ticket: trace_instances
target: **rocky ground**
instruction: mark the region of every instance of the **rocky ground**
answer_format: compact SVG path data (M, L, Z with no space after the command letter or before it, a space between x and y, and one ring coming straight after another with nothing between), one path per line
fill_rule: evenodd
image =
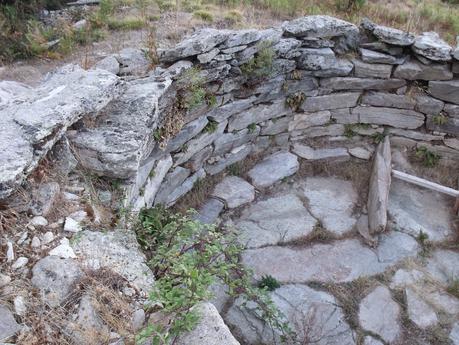
M241 261L253 270L257 281L264 276L273 276L282 286L272 292L272 298L305 344L438 344L457 343L459 300L451 288L459 272L455 263L459 258L453 241L456 236L456 230L451 212L452 199L402 182L394 181L391 188L389 206L390 227L374 242L369 244L359 232L359 224L365 216L366 208L361 201L366 192L358 189L358 184L339 174L302 175L296 156L289 153L281 153L268 157L249 171L247 175L252 184L239 177L227 177L215 187L214 196L224 203L229 210L221 215L222 222L237 229L240 241L247 247ZM236 336L245 344L274 344L278 335L272 333L250 307L220 296L216 304ZM364 171L366 163L348 163L346 169ZM421 240L420 231L428 231L428 240Z

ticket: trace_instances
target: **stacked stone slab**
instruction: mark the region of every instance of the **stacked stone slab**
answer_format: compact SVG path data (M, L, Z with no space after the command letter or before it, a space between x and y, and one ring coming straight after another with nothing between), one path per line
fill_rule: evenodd
M102 92L92 92L94 106L75 110L71 123L80 119L68 136L85 168L99 175L120 179L126 187L126 204L138 209L160 203L171 206L191 189L198 180L217 174L253 153L279 150L292 151L305 160L348 159L355 157L368 160L375 148L371 138L389 134L393 146L403 145L413 149L423 146L447 159L457 160L459 156L457 137L459 130L459 80L457 76L458 52L431 33L416 35L364 21L360 28L350 23L327 16L309 16L286 22L279 27L264 30L248 29L239 31L208 29L199 30L173 48L159 51L162 64L143 78L128 78L120 88L118 76L96 69L85 73L98 79L113 94L121 88L120 96L107 96ZM3 100L4 88L0 87L1 111L9 114L12 119L1 133L2 142L6 143L13 132L12 126L28 133L33 131L29 124L21 120L27 113L15 103ZM190 68L197 75L206 94L206 100L191 109L180 110L179 97L185 90ZM17 167L2 170L2 196L6 196L21 179L17 175L25 176L36 164L22 163ZM36 145L34 139L26 139L25 147L11 148L6 145L0 154L2 169L6 162L21 162L22 157L33 157L27 145ZM31 93L35 99L47 98L38 91L17 85L8 96L20 100ZM159 140L157 132L175 125L167 140ZM54 120L60 136L70 122ZM37 162L45 150L34 150L41 153L30 160ZM112 69L106 60L97 67ZM48 81L49 88L60 91ZM180 111L180 121L173 120Z

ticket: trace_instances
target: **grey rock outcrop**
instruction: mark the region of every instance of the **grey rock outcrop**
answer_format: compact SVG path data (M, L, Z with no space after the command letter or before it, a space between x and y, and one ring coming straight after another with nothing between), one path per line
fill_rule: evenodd
M412 47L413 51L418 54L427 58L434 61L450 61L452 58L451 54L452 50L452 47L442 40L438 34L434 32L425 32L418 36L417 36Z

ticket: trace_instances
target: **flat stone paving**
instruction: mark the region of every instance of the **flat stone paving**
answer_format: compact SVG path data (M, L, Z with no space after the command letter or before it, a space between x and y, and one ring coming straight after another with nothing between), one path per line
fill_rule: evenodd
M352 182L338 177L315 176L302 178L294 176L286 182L277 174L257 176L257 171L266 165L277 166L271 161L280 158L273 155L250 170L249 178L256 188L269 188L258 192L254 201L222 215L226 224L236 227L240 241L246 248L241 257L242 263L253 271L255 280L268 276L275 278L282 286L271 293L272 299L302 341L321 345L356 344L403 344L407 335L401 319L408 319L420 335L441 325L445 337L456 343L459 325L453 323L459 316L459 299L447 291L453 280L459 278L459 252L445 249L425 250L417 238L420 230L428 234L430 240L438 242L450 239L454 231L452 219L448 212L451 207L450 198L393 180L389 205L390 227L368 246L357 230L357 221L365 211L359 204L358 192ZM264 323L253 304L235 300L223 315L227 324L242 343L271 345L279 342L280 336ZM357 287L363 281L372 282L360 295L343 297L334 293L344 284ZM355 310L342 309L344 302L353 298ZM296 169L295 163L281 175L290 176ZM351 327L348 322L349 317L358 322ZM404 303L393 296L404 296ZM384 283L375 278L384 276ZM419 343L426 339L419 335Z

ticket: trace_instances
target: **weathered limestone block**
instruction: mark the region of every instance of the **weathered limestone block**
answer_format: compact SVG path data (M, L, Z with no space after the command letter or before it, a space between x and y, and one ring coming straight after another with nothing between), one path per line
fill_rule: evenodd
M265 122L261 124L262 126L260 134L263 135L274 135L282 133L288 131L289 125L293 118L292 116L286 116L284 117L278 118L271 120Z
M197 305L195 308L200 316L198 324L194 327L192 331L184 333L177 338L176 343L178 345L238 345L240 344L233 336L221 317L214 305L208 302Z
M459 80L453 80L449 81L429 81L429 91L431 95L441 100L459 105Z
M396 29L380 25L376 25L370 22L370 28L373 34L382 42L397 46L409 46L413 44L415 40L415 36L411 33Z
M162 203L168 207L173 205L176 201L190 191L198 181L204 179L206 175L205 171L201 167L201 169L194 173L194 174L187 178L168 195L166 196L164 201L162 202L155 200L155 204Z
M98 117L94 126L77 132L68 133L69 138L77 151L82 165L94 173L104 176L123 179L130 178L136 175L140 161L147 158L154 148L153 132L157 127L162 115L158 103L172 82L169 78L162 82L157 82L153 76L143 79L138 79L128 83L124 93L117 99L111 102Z
M16 96L15 101L0 108L0 198L6 197L35 168L39 161L66 132L67 128L86 115L97 112L104 107L119 92L120 84L118 77L106 71L100 70L85 70L75 65L68 65L61 68L51 75L38 87L27 93L22 91L14 92Z
M281 117L291 113L291 110L285 105L285 101L281 100L271 104L264 104L258 105L247 110L232 117L229 121L228 127L228 131L231 132L235 130L240 130L246 128L251 124L255 124L275 118Z
M450 134L455 136L459 136L459 118L452 118L446 117L446 123L439 124L435 122L434 118L431 116L427 116L426 127L429 130Z
M149 178L148 178L144 187L144 191L143 196L145 200L145 206L148 207L152 206L157 193L167 173L172 166L173 163L171 155L167 155L156 162L156 165L152 171L154 173L149 173Z
M31 96L33 90L30 86L14 81L2 80L4 81L0 81L0 108L5 106L15 101L24 100Z
M257 188L261 188L268 187L286 177L293 175L299 169L299 165L297 156L288 152L282 152L282 151L273 154L267 157L248 172L248 173L253 185Z
M253 149L253 145L249 144L244 145L240 146L233 149L228 153L221 157L215 162L210 163L205 165L205 169L208 174L213 175L218 174L229 166L244 159L251 153ZM211 158L208 160L210 161L213 159Z
M172 171L167 174L158 191L155 200L155 204L166 204L169 199L170 195L190 176L190 170L179 166Z
M214 155L220 155L228 152L235 148L254 140L260 133L260 128L261 127L257 126L253 129L246 128L239 131L235 131L227 133L224 133L217 138L214 142Z
M296 333L299 342L306 343L311 341L318 345L355 345L353 332L345 320L344 313L333 296L322 291L317 291L303 285L295 284L289 284L283 286L271 293L271 299L289 324L290 329ZM235 332L248 344L281 344L286 342L282 340L280 332L276 332L266 325L254 302L244 303L242 299L238 299L229 310L226 318L228 323L233 327Z
M310 127L317 126L321 126L326 124L330 122L331 116L331 111L319 111L319 112L303 114L295 114L292 121L288 124L288 131L297 131L305 129Z
M313 48L304 48L299 50L301 55L298 59L298 67L302 69L308 70L315 71L323 69L327 69L333 66L336 62L336 58L334 52L329 48L311 49Z
M358 35L358 29L355 25L336 18L324 15L313 15L300 18L284 23L282 27L285 36L291 36L303 38L327 38L341 36L349 37L350 38Z
M349 75L352 71L354 66L348 59L338 58L333 64L326 66L320 70L309 72L312 75L316 77L344 77Z
M409 80L449 80L453 78L453 74L447 64L439 64L433 63L429 65L425 65L414 59L411 59L403 64L396 67L393 77L397 78Z
M281 193L281 195L276 195L266 200L257 202L244 209L240 217L235 221L234 225L238 231L238 241L246 248L257 248L289 242L306 238L313 231L317 221L310 213L303 204L300 198L293 194L287 194Z
M230 117L243 111L251 107L254 101L255 101L255 97L250 97L250 98L238 100L213 109L206 114L208 118L214 121L220 122L224 121Z
M401 136L412 139L420 141L440 141L444 139L444 135L435 135L418 131L413 130L409 130L394 128L387 128L387 133L392 134L397 136Z
M255 191L254 187L247 182L241 178L236 176L229 176L224 178L220 183L216 185L211 195L216 198L223 200L228 208L234 208L238 207L242 205L253 201L255 197Z
M195 218L198 222L199 221L204 224L214 224L218 217L225 207L224 203L219 200L211 198L205 202L199 210Z
M300 107L301 110L307 112L315 112L325 110L337 109L342 108L348 108L355 107L361 94L358 92L346 92L344 93L339 93L328 95L313 97L306 97L306 99Z
M204 131L198 136L191 140L187 142L187 146L185 151L181 151L174 156L174 166L180 165L186 162L190 159L201 150L210 145L222 134L227 125L227 121L223 121L225 122L218 123L217 127L212 131Z
M374 41L376 42L372 42L362 43L361 42L360 47L384 53L395 56L399 56L403 54L403 47L399 46L390 45L380 41Z
M429 96L425 95L418 95L414 97L415 101L416 101L415 110L423 113L429 115L438 115L443 109L445 104L441 101Z
M299 143L295 143L292 150L295 154L302 158L309 160L344 160L349 159L348 151L344 148L326 148L316 149Z
M447 104L445 104L444 109L444 110L450 117L459 118L459 105Z
M184 144L197 135L205 128L209 121L206 116L202 116L195 120L190 122L183 127L180 132L168 141L166 147L163 151L167 153L170 152L174 152L182 148Z
M0 341L7 341L22 329L22 328L16 321L12 312L4 305L0 303Z
M436 325L438 323L438 319L434 309L421 298L416 292L409 288L405 290L407 302L407 308L409 319L419 327L423 329Z
M222 49L230 48L238 46L247 45L260 40L261 36L261 31L254 29L248 29L236 31L231 33L228 38L221 46Z
M411 49L416 53L427 58L427 59L435 61L450 61L452 58L451 54L452 50L452 47L442 40L439 35L435 32L425 32L418 36L417 36Z
M359 122L359 120L358 115L354 114L351 113L350 108L344 108L340 109L336 109L330 110L331 113L331 117L333 121L339 124L355 124Z
M354 69L354 73L356 77L365 78L375 78L390 79L392 70L392 65L384 64L380 64L366 63L361 61L357 59L353 59Z
M294 38L282 38L277 44L273 46L273 50L279 57L286 58L288 54L295 50L297 48L301 46L302 42L302 41L299 40Z
M386 54L362 48L360 51L362 61L372 64L387 64L396 65L400 64L404 62L404 58L397 58L391 55Z
M376 288L367 296L361 302L359 309L359 320L362 327L367 330L379 335L385 341L389 343L394 343L400 336L402 331L399 323L400 313L400 307L392 298L389 289L381 285Z
M198 31L178 44L173 49L165 50L160 50L158 51L161 62L173 62L188 57L208 52L218 45L223 42L229 37L230 33L229 31L218 30L210 28L206 28Z
M185 164L184 162L184 167L191 170L193 172L195 172L201 168L206 160L207 160L211 157L213 152L213 148L212 146L208 146L203 149L197 153L192 157Z
M83 231L78 240L71 243L72 247L85 266L90 269L109 268L126 279L134 287L145 296L149 293L154 283L154 277L152 272L146 263L147 259L140 249L135 234L132 230L119 230L105 232L93 231Z
M32 269L33 275L31 281L32 285L40 290L40 294L43 301L53 307L59 306L68 296L72 291L74 284L83 274L83 272L76 261L72 259L62 259L56 256L48 256L39 260Z
M402 95L397 95L388 93L380 92L376 92L370 91L362 96L361 104L382 107L388 107L402 109L415 109L415 104L414 100L410 97Z
M320 83L321 87L322 87L334 90L390 90L397 89L406 85L406 81L399 79L386 79L388 80L380 79L363 78L347 77L337 77L335 78L329 78L321 79Z
M370 180L367 208L368 210L368 218L370 234L375 234L383 232L387 225L387 213L391 180L392 167L391 164L391 151L389 138L387 135L382 143L379 144L376 150L374 158Z
M145 52L140 49L132 48L123 48L116 56L116 58L119 63L119 75L130 75L141 76L147 73L151 66L151 62L147 58Z
M380 107L365 107L359 106L353 109L352 108L352 113L359 116L359 122L380 125L388 125L393 127L411 129L415 129L422 126L424 123L424 115L412 110L399 109Z

